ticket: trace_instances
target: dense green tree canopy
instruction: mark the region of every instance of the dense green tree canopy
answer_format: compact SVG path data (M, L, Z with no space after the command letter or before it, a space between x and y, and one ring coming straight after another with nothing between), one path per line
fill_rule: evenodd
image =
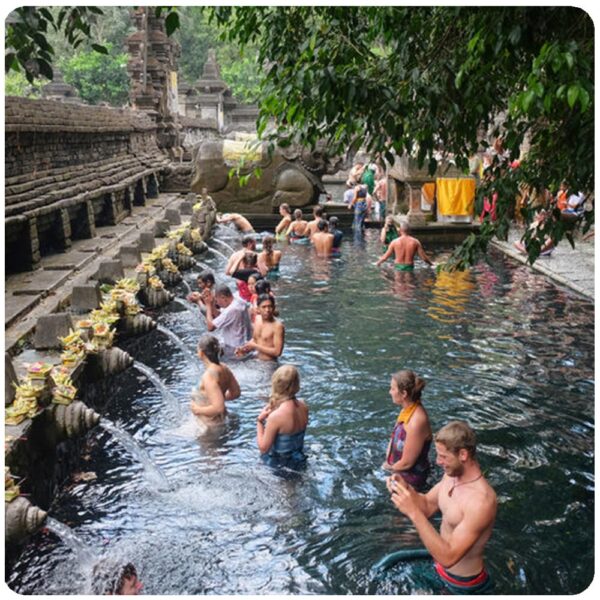
M299 7L213 8L217 22L226 28L229 41L259 45L259 63L269 65L268 74L262 81L260 131L281 143L327 141L332 152L361 147L394 161L394 155L412 154L434 171L439 150L452 154L458 165L466 169L469 157L501 134L510 161L522 157L520 168L510 170L495 160L493 177L480 190L481 195L490 193L492 185L499 194L499 221L482 228L482 236L468 240L455 257L458 267L470 262L494 234L504 235L519 183L538 190L556 190L563 179L574 189L591 192L594 184L593 23L585 12L571 7L499 7L479 8L457 7ZM557 241L570 232L566 224L556 218L545 230ZM533 242L529 258L535 260L540 245ZM520 155L524 140L529 148L527 155ZM276 122L275 130L266 130L270 119Z

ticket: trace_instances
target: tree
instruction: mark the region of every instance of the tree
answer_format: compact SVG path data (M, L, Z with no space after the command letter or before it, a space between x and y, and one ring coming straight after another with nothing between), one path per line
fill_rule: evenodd
M17 8L9 14L6 20L5 43L5 72L11 70L24 72L27 79L31 84L40 75L52 81L53 77L52 63L56 52L47 38L51 31L60 31L71 47L75 49L84 41L91 39L91 28L97 16L104 14L98 7L62 7L53 12L50 8L30 7L26 6ZM106 53L106 49L99 44L92 43L91 47L97 52Z
M242 53L238 45L222 40L220 36L221 32L214 22L210 22L210 14L202 7L178 7L181 25L174 37L184 50L179 59L179 69L185 79L192 84L199 79L208 56L208 50L212 48L216 50L217 59L221 68L221 75L223 79L231 89L235 97L242 102L254 102L258 99L260 72L256 57L258 50L255 46L251 45Z
M505 237L519 186L537 190L555 190L564 178L574 190L594 190L593 24L587 13L572 7L359 7L215 7L211 13L218 24L226 29L227 41L258 45L258 63L270 65L261 84L259 130L265 139L285 145L296 142L313 145L324 139L332 153L362 147L393 162L394 157L408 152L433 173L438 165L435 156L440 150L453 156L458 166L466 170L469 157L500 135L510 162L521 157L520 168L509 170L503 162L495 158L488 181L478 189L479 196L498 192L498 222L485 222L480 231L457 250L451 262L459 269L473 262L494 235ZM557 242L565 236L572 242L572 228L556 215L537 231L528 247L530 262L536 259L544 232ZM520 157L523 141L530 145L527 155ZM584 229L592 223L593 212L587 215ZM526 209L524 216L531 221L532 211ZM272 130L266 128L273 119L276 124Z
M127 102L129 90L129 76L126 69L128 59L128 55L124 53L114 53L112 44L108 43L106 47L109 54L104 55L93 52L81 52L77 53L69 59L61 63L61 68L65 77L65 81L76 87L82 100L90 105L103 101L115 106L121 106Z

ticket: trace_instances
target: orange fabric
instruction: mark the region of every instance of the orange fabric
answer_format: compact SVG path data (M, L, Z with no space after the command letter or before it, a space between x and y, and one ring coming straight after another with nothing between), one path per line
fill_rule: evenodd
M474 211L475 187L475 180L472 178L438 178L436 181L438 205L438 214L446 216L454 215L457 216L472 216Z
M559 191L559 192L557 196L557 208L562 211L566 209L568 205L567 198L567 191Z
M422 195L425 200L428 204L432 204L434 200L435 190L435 183L425 183L422 187Z

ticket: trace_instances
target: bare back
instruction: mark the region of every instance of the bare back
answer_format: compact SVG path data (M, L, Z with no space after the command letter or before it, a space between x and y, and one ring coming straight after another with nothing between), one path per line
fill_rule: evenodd
M400 264L410 265L414 264L414 256L418 253L421 246L419 241L411 236L407 235L403 235L391 242L390 247L393 249L395 257L395 263Z
M287 236L293 233L295 237L304 237L308 235L308 222L304 220L297 220L292 222L287 232Z
M317 255L322 256L330 256L332 252L334 239L334 235L330 233L324 232L316 232L312 237L312 241L317 254Z

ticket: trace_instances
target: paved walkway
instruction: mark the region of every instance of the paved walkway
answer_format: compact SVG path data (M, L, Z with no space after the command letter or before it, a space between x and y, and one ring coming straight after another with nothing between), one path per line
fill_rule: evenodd
M575 240L575 248L571 247L567 239L563 239L550 256L539 257L531 268L549 277L558 283L568 287L593 301L595 300L595 234L585 241L580 238ZM513 243L521 238L523 231L516 229L510 231L508 243L496 240L491 244L522 263L527 263L527 257L519 253L514 247Z

